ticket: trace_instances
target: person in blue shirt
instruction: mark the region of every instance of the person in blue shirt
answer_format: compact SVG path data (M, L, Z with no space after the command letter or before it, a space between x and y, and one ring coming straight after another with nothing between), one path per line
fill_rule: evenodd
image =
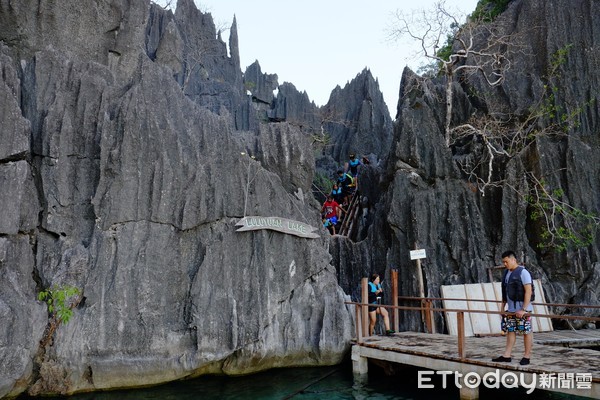
M322 218L322 222L324 227L327 228L331 235L335 235L336 233L335 225L332 223L331 219L326 218Z
M509 250L502 254L502 260L503 264L506 269L502 281L502 302L501 309L507 311L508 315L504 316L502 323L502 329L506 336L506 344L503 356L492 359L495 362L512 362L511 354L516 341L516 334L523 335L524 341L524 355L520 362L521 365L529 365L533 344L533 337L530 313L533 311L532 301L533 285L531 274L522 266L518 264L514 251Z
M332 190L331 195L338 204L342 204L344 199L344 196L342 188L336 183L334 183L333 186Z
M384 324L386 331L386 335L390 335L396 332L390 329L389 315L386 309L382 307L369 306L369 335L372 336L376 324L377 314L383 315ZM380 283L380 278L377 273L372 274L368 284L368 300L369 304L381 304L381 299L383 295L383 290Z
M346 172L351 174L353 178L357 178L359 174L359 166L362 165L361 161L357 158L355 154L351 153L350 155L349 153L349 160L346 165Z
M340 169L337 172L338 177L336 181L337 185L342 189L343 201L343 206L347 206L349 201L349 197L353 194L354 190L354 178L349 174Z

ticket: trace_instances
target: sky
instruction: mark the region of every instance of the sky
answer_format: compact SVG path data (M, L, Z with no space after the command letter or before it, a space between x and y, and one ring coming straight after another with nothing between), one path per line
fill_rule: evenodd
M289 81L300 91L306 91L310 99L320 106L326 104L332 91L338 85L342 88L366 67L378 81L386 103L394 118L402 71L406 65L415 70L426 60L416 55L418 49L417 42L409 40L395 41L389 39L389 32L394 23L393 14L398 10L409 13L415 10L430 10L436 0L409 1L405 0L313 0L293 1L271 0L195 0L197 7L203 12L210 12L217 27L230 28L234 14L237 21L239 45L242 72L249 65L258 60L263 73L278 74L278 84ZM445 0L446 8L465 16L476 8L477 0ZM221 35L228 44L229 29Z

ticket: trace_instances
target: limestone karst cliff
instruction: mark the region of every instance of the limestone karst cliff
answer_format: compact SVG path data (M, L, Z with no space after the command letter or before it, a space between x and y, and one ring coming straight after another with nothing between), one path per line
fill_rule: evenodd
M563 134L545 136L528 143L527 149L500 163L498 185L481 193L458 166L457 160L477 156L482 148L476 139L445 146L444 78L426 79L404 70L397 116L393 124L373 75L365 69L343 87L334 88L328 104L319 108L291 84L262 72L258 61L241 72L235 20L228 44L222 40L210 15L200 12L191 0L180 0L174 13L143 0L80 2L70 0L51 2L0 0L0 339L0 398L21 393L52 394L147 385L208 373L241 374L274 367L335 364L344 359L353 333L352 310L343 305L363 275L399 267L401 294L416 295L415 272L407 253L417 244L429 253L424 267L427 294L437 296L441 284L487 281L487 267L497 264L499 254L508 247L518 250L534 273L543 280L549 301L598 304L600 242L597 235L590 244L560 252L539 247L542 237L531 207L512 188L528 189L524 174L532 171L563 192L565 200L588 213L600 214L600 104L594 100L600 80L600 61L596 49L600 40L599 3L592 0L513 0L493 24L511 36L522 51L512 53L511 68L500 87L489 88L476 76L456 76L453 125L499 113L521 118L542 98L544 85L557 87L553 103L579 120ZM278 215L319 226L319 205L313 195L314 173L329 174L353 151L374 160L365 172L363 216L359 233L352 238L330 237L323 228L319 239L304 239L269 231L235 233L235 223L244 215ZM55 284L80 287L84 295L70 322L57 330L52 344L41 354L39 342L49 321L45 305L35 299L38 292ZM569 48L558 74L548 76L554 53ZM402 329L420 329L418 314L403 315Z
M319 227L318 210L310 194L315 161L309 139L298 126L287 122L262 124L264 112L247 96L239 63L234 22L228 49L217 33L210 15L199 12L192 1L180 1L174 14L145 1L65 2L0 2L1 137L0 180L2 187L0 214L1 349L0 398L20 393L49 394L146 385L207 373L243 374L272 367L333 364L342 361L352 334L352 319L327 251L327 236L312 240L266 231L236 233L235 223L245 215L283 216ZM35 300L39 290L64 284L82 289L83 298L68 325L59 326L51 346L41 352L39 342L49 321L44 303ZM282 111L295 112L281 94Z
M399 269L401 294L418 296L415 265L410 262L408 253L415 245L429 252L424 267L427 296L440 297L439 285L488 281L487 268L499 264L502 251L512 248L543 283L547 299L552 302L598 305L600 274L600 242L598 227L600 212L600 106L596 88L600 78L600 58L594 50L600 40L600 21L591 17L600 11L598 1L526 1L512 0L505 11L480 31L470 32L477 49L489 46L491 34L510 39L511 51L505 51L509 67L500 85L491 88L478 72L455 76L452 125L488 123L492 115L503 123L497 126L510 134L534 119L530 134L523 140L513 136L514 144L523 148L495 157L492 184L483 190L474 176L487 180L488 162L467 172L459 167L466 160L485 160L487 149L481 136L473 135L447 146L444 142L446 79L425 79L406 69L403 74L392 146L381 183L381 201L374 209L377 214L365 240L358 243L336 240L331 250L346 292L356 292L356 280L373 270ZM572 229L592 234L592 238L583 245L567 245L565 250L545 245L547 226L540 216L539 205L551 209L555 200L567 204L588 216ZM402 316L406 327L419 330L421 322L413 312ZM533 196L542 187L557 196L552 199ZM588 309L577 312L598 315L595 311ZM470 59L460 62L476 64L477 60ZM439 329L443 329L443 320L438 318ZM563 226L564 219L558 218L558 226ZM360 272L349 265L360 265Z

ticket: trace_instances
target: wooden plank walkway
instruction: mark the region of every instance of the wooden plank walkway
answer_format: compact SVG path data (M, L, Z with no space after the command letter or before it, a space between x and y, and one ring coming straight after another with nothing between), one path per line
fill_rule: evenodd
M600 329L584 329L580 330L564 330L549 332L542 332L534 334L534 342L541 344L555 345L567 347L589 347L600 346Z
M498 370L505 372L524 373L528 378L527 382L531 382L533 376L537 373L538 389L556 391L585 397L600 398L600 352L589 349L580 349L546 345L535 343L530 366L523 366L519 364L523 351L523 342L521 337L517 337L517 341L513 351L513 361L509 363L494 363L491 359L503 354L506 340L504 336L469 337L465 338L466 356L463 360L458 355L458 337L442 334L431 334L415 332L403 332L388 336L373 336L364 338L362 343L353 345L352 356L355 374L365 374L366 359L371 358L442 371L459 371L463 373L474 372L481 375ZM591 374L590 389L574 388L552 388L540 386L540 374L555 375L567 373ZM479 392L467 394L463 398L477 398Z

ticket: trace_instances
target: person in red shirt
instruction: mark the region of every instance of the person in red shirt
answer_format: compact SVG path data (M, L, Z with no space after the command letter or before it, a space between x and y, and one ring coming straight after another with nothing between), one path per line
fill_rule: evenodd
M337 202L333 198L330 194L322 207L321 211L325 219L329 221L334 228L335 233L335 226L341 216L341 208Z

